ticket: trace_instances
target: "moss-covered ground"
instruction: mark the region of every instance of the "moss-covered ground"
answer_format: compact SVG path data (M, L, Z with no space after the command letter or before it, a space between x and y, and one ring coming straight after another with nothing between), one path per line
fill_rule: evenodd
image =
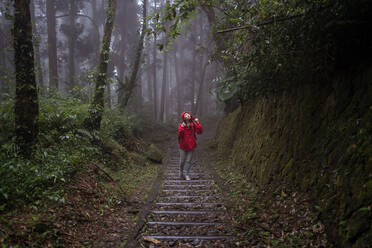
M372 241L372 199L371 195L372 165L372 104L371 100L372 88L370 83L372 72L367 70L356 75L340 76L332 87L324 87L320 84L304 85L291 92L284 92L250 100L221 120L215 133L214 145L219 155L230 158L228 170L237 170L248 180L264 189L280 185L284 192L293 192L298 196L304 193L310 197L319 214L330 240L340 247L369 247Z
M263 187L259 187L251 182L240 171L231 166L232 161L224 156L219 155L211 149L209 153L210 158L213 158L211 165L215 168L223 183L223 187L225 191L225 195L229 196L226 201L230 202L234 233L240 241L235 244L239 247L334 247L328 241L324 225L319 218L318 214L314 209L307 195L296 191L289 192L284 187L271 185Z

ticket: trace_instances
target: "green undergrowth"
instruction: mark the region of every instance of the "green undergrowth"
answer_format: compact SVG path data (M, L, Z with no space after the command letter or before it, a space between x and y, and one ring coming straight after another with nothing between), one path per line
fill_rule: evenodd
M249 180L239 168L233 166L231 159L215 151L210 151L210 157L214 158L213 164L218 174L222 180L225 193L230 206L233 220L233 233L239 240L235 243L239 247L248 247L252 246L263 247L333 247L328 243L324 226L319 219L317 212L313 212L308 198L306 195L288 190L284 185L272 185L268 187L260 187L250 182Z
M61 203L65 202L63 185L67 185L72 177L88 163L92 162L114 168L119 169L134 163L146 165L146 155L148 144L142 140L140 136L143 132L141 124L145 123L140 116L130 114L116 110L106 110L102 122L100 132L91 132L85 129L84 121L88 116L88 105L79 99L69 95L56 94L48 97L41 97L40 101L39 132L38 140L35 151L29 161L18 155L18 148L15 144L14 135L14 117L13 110L14 98L7 96L0 104L0 138L1 142L0 155L0 211L7 211L23 204L47 199Z
M114 191L124 196L127 201L133 202L137 202L146 198L149 191L154 181L157 176L161 166L161 164L157 163L148 163L145 165L134 164L127 166L123 167L117 171L108 170L109 173L113 175L113 179L117 182L114 186ZM110 183L105 186L111 187Z
M135 224L137 210L128 216L119 216L128 211L120 210L127 206L140 204L144 201L159 170L162 158L162 152L152 141L148 133L166 132L167 126L150 120L146 115L131 114L116 109L110 110L106 109L101 124L100 132L90 132L85 128L84 121L89 115L89 105L76 97L66 94L56 94L40 98L39 135L35 151L30 159L26 160L18 155L18 149L14 141L14 116L13 112L14 100L11 96L4 96L0 105L0 220L0 242L6 247L84 247L83 237L91 234L84 232L86 225L92 226L90 232L96 232L103 228L102 223L111 216L116 215L131 225ZM81 215L89 220L80 222ZM166 135L160 134L164 140Z
M40 98L39 132L38 141L34 152L29 160L25 159L18 155L18 147L15 145L13 103L13 99L9 97L1 102L0 107L0 128L1 132L0 135L2 143L0 153L0 211L7 211L32 202L43 200L49 200L61 203L65 202L64 193L64 189L59 186L68 183L75 173L82 168L85 161L96 160L99 156L99 147L92 145L91 141L94 135L90 133L83 128L83 121L88 115L88 105L83 103L78 99L68 96L56 95L49 98Z

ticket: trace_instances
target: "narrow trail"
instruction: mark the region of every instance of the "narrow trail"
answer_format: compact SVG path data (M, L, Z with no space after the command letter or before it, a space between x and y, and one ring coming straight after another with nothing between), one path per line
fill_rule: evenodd
M202 161L206 161L200 157L200 152L198 147L194 154L193 163L190 173L191 180L187 181L179 177L179 161L177 145L176 142L167 152L168 156L163 165L163 176L159 178L162 182L158 190L157 196L148 209L144 220L139 220L139 222L144 222L140 231L135 237L138 246L131 245L126 247L233 247L234 239L231 232L231 219L223 200L223 193L216 183L214 175ZM202 139L203 143L211 136L206 133Z
M159 241L156 247L222 247L226 247L232 237L229 231L230 223L230 218L221 197L220 191L208 170L204 169L202 163L194 162L190 173L191 181L180 179L178 166L179 158L176 156L179 151L175 150L170 154L174 154L169 160L164 178L163 185L160 191L157 199L147 218L147 222L143 232L142 231L140 242L149 247L152 245L145 241Z

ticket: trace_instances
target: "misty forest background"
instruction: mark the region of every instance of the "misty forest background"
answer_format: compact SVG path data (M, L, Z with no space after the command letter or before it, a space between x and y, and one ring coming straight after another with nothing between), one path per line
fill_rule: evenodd
M8 176L9 182L2 184L3 200L21 199L20 195L32 193L25 189L12 189L4 187L23 187L11 180L24 181L18 175L20 168L32 168L38 172L26 172L38 178L53 177L58 181L60 176L66 172L64 166L77 169L72 164L84 161L92 154L90 145L82 146L81 140L100 139L99 135L125 136L125 132L140 132L146 129L155 129L162 123L171 123L175 125L179 121L181 112L186 110L200 116L217 114L222 108L222 104L217 102L212 82L219 74L218 65L210 60L209 55L214 47L210 45L209 25L203 12L194 13L179 39L170 41L169 35L158 30L159 15L164 15L163 11L166 1L73 1L36 1L15 3L8 1L1 2L1 92L2 123L1 132L3 175L9 174L8 167L18 163L35 163L36 167L20 165L16 165L13 179ZM22 160L17 154L32 160ZM16 7L21 8L17 17ZM20 33L11 33L18 28ZM50 173L48 176L37 173ZM193 32L186 32L188 27ZM33 182L28 187L34 188Z
M258 187L273 185L282 192L296 190L308 195L312 200L318 218L324 225L331 244L341 247L366 247L371 242L372 198L371 134L372 106L371 98L372 6L369 0L286 0L280 1L254 0L183 0L0 0L0 210L1 216L0 241L19 246L75 245L84 242L68 240L70 225L56 219L58 214L46 214L49 208L72 204L71 187L84 181L91 186L97 180L107 187L101 191L104 200L98 204L115 205L123 195L130 198L135 188L146 189L157 172L154 162L160 163L168 146L174 139L181 112L189 111L198 117L207 129L218 123L215 135L208 146L229 171L236 171ZM240 195L235 202L239 209L237 220L240 231L249 229L248 209L240 202L245 196ZM85 177L89 174L100 175L94 179ZM76 226L74 237L80 237Z

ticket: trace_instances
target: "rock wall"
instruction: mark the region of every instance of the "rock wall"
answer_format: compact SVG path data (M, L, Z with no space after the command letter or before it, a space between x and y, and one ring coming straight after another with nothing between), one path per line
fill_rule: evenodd
M329 236L336 242L338 247L368 247L372 242L372 108L372 69L361 72L339 76L331 83L302 85L295 90L259 98L246 103L221 120L216 131L215 139L219 153L232 158L232 166L239 167L243 173L258 185L263 185L271 183L279 183L293 189L308 192L314 201L314 205L320 213L320 217L326 225Z

